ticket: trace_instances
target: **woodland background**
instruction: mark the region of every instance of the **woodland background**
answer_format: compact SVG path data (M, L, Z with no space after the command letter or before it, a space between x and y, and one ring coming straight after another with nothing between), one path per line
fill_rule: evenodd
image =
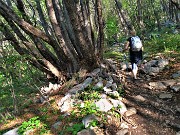
M149 54L154 54L158 52L168 53L168 57L172 57L169 52L174 51L179 53L179 35L178 35L180 27L180 4L178 0L93 0L10 0L0 0L0 85L1 83L0 90L0 113L2 118L0 122L4 122L4 120L13 119L15 115L19 114L20 110L25 108L21 104L27 97L27 95L37 92L37 88L45 84L49 81L63 84L74 77L82 70L89 72L100 66L104 59L111 57L121 60L122 54L121 52L117 53L112 52L110 48L116 45L122 46L128 37L130 29L136 30L137 34L142 38L145 49Z

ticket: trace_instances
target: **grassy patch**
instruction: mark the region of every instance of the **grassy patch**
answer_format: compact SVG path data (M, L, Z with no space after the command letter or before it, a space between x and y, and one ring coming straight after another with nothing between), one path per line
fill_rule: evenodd
M144 46L145 52L147 52L153 54L157 54L161 53L165 55L163 56L169 56L167 57L175 56L180 53L180 35L178 34L163 34L165 35L161 35L157 38L153 38L152 40L146 41L145 40Z

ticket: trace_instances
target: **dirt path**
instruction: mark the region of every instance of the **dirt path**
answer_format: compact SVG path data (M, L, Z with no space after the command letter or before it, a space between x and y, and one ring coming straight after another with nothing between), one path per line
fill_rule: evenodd
M178 93L173 92L169 89L163 91L161 90L153 90L148 88L148 86L149 82L162 80L166 80L171 79L170 77L172 72L180 70L180 65L173 65L176 66L172 69L174 70L168 70L170 69L165 70L157 76L148 81L145 78L140 80L135 81L135 82L130 79L130 77L129 73L126 73L126 82L127 82L125 91L126 91L124 103L129 107L133 107L137 109L137 114L130 116L129 119L137 126L131 126L129 130L128 135L176 135L177 132L180 131L180 112L177 112L177 107L180 107L180 95L179 91ZM159 96L160 92L161 93L165 91L170 93L174 96L173 97L169 99L160 99Z

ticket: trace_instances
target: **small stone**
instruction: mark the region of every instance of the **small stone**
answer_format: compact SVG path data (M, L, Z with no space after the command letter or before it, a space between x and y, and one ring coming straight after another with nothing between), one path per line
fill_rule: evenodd
M169 120L165 120L165 123L168 124L171 122Z
M137 113L137 110L136 109L132 107L133 108L129 108L125 113L125 117L126 115L127 117L133 115Z
M167 86L171 86L175 84L176 82L176 80L167 80L162 82L167 88Z
M156 76L160 71L159 67L151 67L149 70L149 75Z
M98 69L94 69L92 72L92 75L95 76L100 73L101 69L100 68L96 68Z
M129 127L127 124L123 123L121 123L120 127L124 129L128 129Z
M49 96L42 96L44 97L40 97L40 102L43 103L49 99Z
M112 108L114 106L110 103L109 102L109 101L105 99L101 99L97 102L96 103L97 108L98 107L100 111L102 111L106 112Z
M82 121L83 125L84 123L85 128L89 127L90 123L94 120L98 120L97 119L95 115L89 115L85 117L84 117Z
M26 131L22 134L26 135L30 135L33 134L34 130L32 129Z
M57 122L54 124L52 126L53 129L58 129L59 127L62 123L63 122L58 121L60 122Z
M18 128L14 128L16 129L13 129L3 134L4 135L19 135L18 132Z
M180 84L176 85L170 87L173 91L177 92L180 91Z
M158 89L162 90L168 88L161 82L150 82L149 84L152 89Z
M179 71L176 73L172 74L172 77L175 79L180 77L180 71Z
M177 106L176 109L179 114L180 112L180 107Z
M171 99L173 97L172 94L166 93L161 93L159 96L160 99Z
M128 129L123 129L119 130L116 134L117 135L124 135L128 133Z
M180 131L179 130L176 134L176 135L180 135Z
M127 107L126 106L123 102L119 100L109 99L113 105L113 107L117 108L119 106L120 107L119 110L122 115L127 111Z
M158 61L158 66L161 68L163 68L170 63L169 62L167 59L161 59L159 60Z
M100 96L102 99L106 99L107 97L107 95L105 94L101 94Z
M112 89L105 87L103 89L106 93L111 92L112 92Z
M136 98L134 99L141 101L145 101L146 99L140 95L138 95L134 97Z
M99 88L103 87L103 83L104 82L100 81L95 85L95 88Z
M114 83L112 85L112 90L115 91L117 90L117 85L118 84Z
M113 91L112 92L108 92L106 93L112 97L117 98L119 97L119 93L117 91Z
M77 135L97 135L92 131L94 130L89 129L85 129L77 133Z

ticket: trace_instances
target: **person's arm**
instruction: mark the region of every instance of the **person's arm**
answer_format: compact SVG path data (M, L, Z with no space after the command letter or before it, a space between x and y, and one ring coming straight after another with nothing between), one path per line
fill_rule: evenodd
M142 51L144 51L144 47L142 47Z
M144 47L142 45L142 51L144 51ZM142 39L141 42L143 45Z
M124 50L123 51L129 50L128 49L130 42L128 40L125 44Z

